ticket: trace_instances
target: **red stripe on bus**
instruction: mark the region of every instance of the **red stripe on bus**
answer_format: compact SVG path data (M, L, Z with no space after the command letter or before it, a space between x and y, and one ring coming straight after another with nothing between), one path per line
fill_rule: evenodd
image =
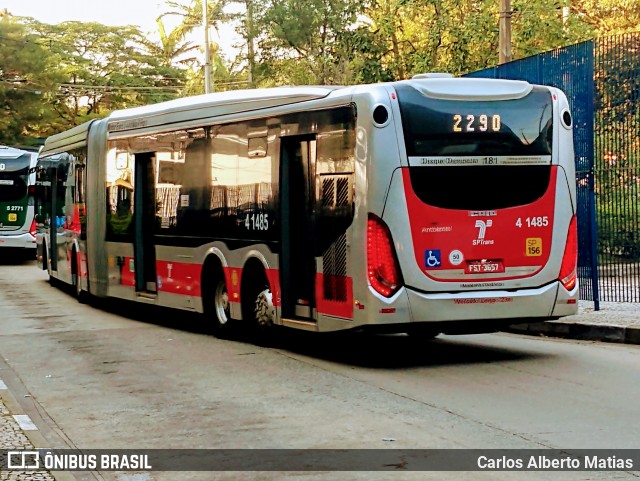
M156 266L157 290L161 292L200 297L203 295L201 286L202 266L198 264L186 263L158 260ZM224 273L230 302L240 302L242 268L224 267ZM135 287L135 267L132 257L125 257L120 276L121 285ZM280 296L279 273L278 269L267 269L266 273L273 296L273 303L276 308L280 305Z
M353 319L353 281L351 277L328 275L318 273L316 276L316 296L317 310L318 314L322 314L349 319ZM346 300L336 300L332 298L325 298L325 294L333 295L333 297L341 297ZM337 291L340 291L339 295Z
M156 264L157 290L161 292L201 297L201 280L202 266L198 264L186 263L158 260Z

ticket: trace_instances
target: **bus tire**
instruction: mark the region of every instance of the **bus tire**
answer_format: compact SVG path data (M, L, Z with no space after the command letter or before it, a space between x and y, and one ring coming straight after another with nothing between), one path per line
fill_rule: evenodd
M218 277L214 282L213 307L213 313L214 329L219 332L229 328L231 320L230 306L228 292L225 279Z
M275 308L272 301L272 292L266 274L262 265L257 262L253 262L248 264L243 271L243 276L241 296L243 323L249 328L249 332L254 336L255 341L263 345L271 344L274 329L275 315Z
M48 257L46 245L47 244L43 243L42 266L42 270L46 271L48 276L49 275L50 275L48 264Z
M231 318L231 312L227 286L223 270L219 260L208 260L205 266L203 277L203 304L207 325L215 336L222 338L228 337L233 329L235 323Z
M74 248L72 256L73 267L72 276L72 282L76 299L81 303L85 304L87 300L86 292L82 290L80 279L80 271L81 271L76 250Z

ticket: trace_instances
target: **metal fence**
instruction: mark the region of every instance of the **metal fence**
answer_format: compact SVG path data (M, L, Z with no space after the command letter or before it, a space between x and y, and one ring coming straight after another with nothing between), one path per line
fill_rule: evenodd
M601 301L628 302L640 302L640 224L638 203L640 195L640 32L596 39L512 62L494 68L468 74L467 76L526 80L530 82L555 86L567 93L574 119L574 134L578 207L580 299L594 301L597 310Z

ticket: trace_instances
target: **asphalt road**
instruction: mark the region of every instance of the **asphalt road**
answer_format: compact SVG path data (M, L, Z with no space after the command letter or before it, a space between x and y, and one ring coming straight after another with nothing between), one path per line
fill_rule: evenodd
M165 310L138 310L127 304L81 305L70 295L48 284L46 274L27 261L0 264L0 374L52 447L76 447L84 449L219 448L559 448L639 448L640 433L640 346L534 338L508 334L440 337L433 341L419 342L403 336L287 334L275 347L261 347L246 341L219 340L207 334L200 316ZM113 479L118 481L245 479L357 480L470 479L637 479L638 472L583 472L349 473L192 473L139 474L113 473L76 474L77 479Z

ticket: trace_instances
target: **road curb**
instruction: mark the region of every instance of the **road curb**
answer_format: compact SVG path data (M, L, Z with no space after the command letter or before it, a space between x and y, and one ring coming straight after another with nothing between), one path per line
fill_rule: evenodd
M609 325L600 325L577 323L571 323L554 321L526 324L522 324L510 326L506 331L519 334L555 337L571 339L630 344L640 344L640 327L632 327Z
M12 375L12 372L5 361L0 361L0 370L4 372L4 377L5 388L0 390L0 401L13 416L18 415L27 415L35 423L38 428L34 430L28 430L20 429L35 449L48 449L52 446L40 430L45 422L41 417L34 415L34 410L30 409L26 409L24 402L20 402L14 393L14 389L16 389L16 377ZM77 478L70 472L62 471L48 471L56 481L76 481ZM26 389L21 383L18 389L26 391ZM28 399L32 401L30 394Z

